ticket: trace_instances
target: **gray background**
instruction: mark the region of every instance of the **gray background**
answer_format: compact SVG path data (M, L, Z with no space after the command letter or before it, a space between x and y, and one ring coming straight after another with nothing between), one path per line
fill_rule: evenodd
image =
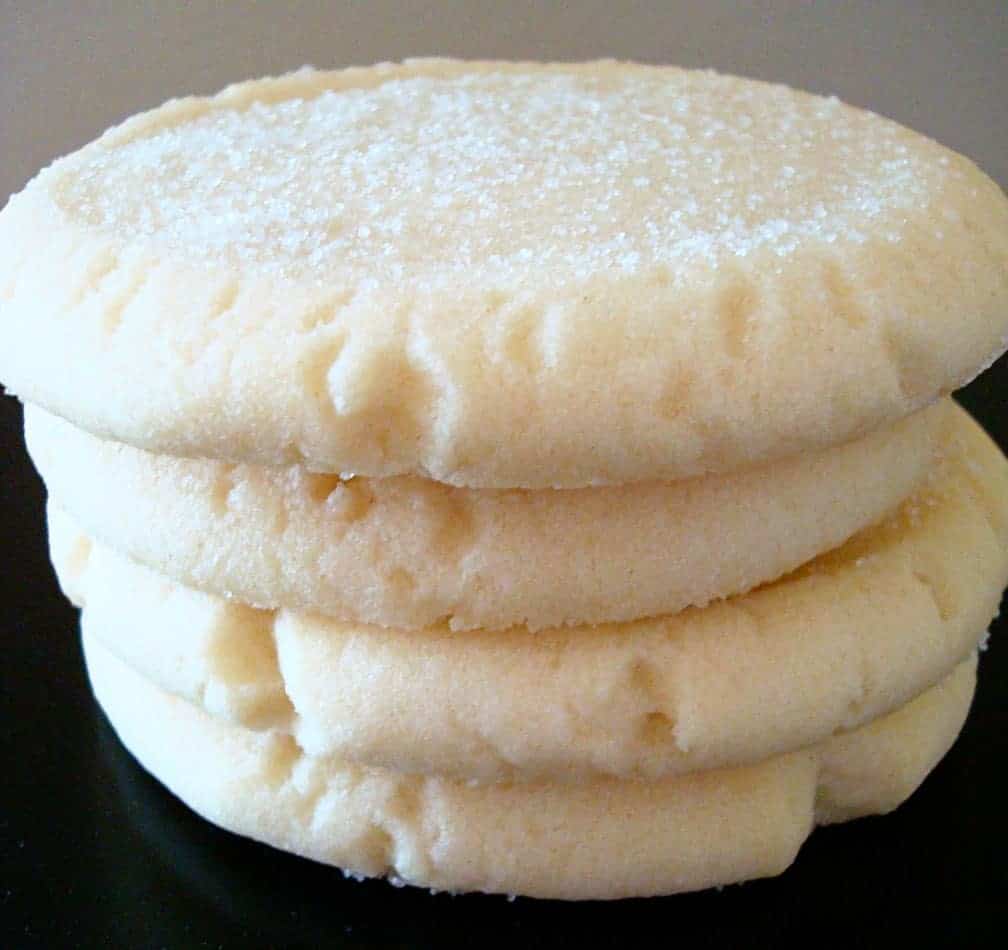
M386 2L205 2L0 0L0 203L51 159L80 145L123 117L176 95L211 92L232 81L304 65L339 66L416 55L571 59L610 56L715 68L829 93L881 112L968 154L1004 186L1008 181L1008 134L1005 126L1008 77L1008 0L831 2L604 2Z

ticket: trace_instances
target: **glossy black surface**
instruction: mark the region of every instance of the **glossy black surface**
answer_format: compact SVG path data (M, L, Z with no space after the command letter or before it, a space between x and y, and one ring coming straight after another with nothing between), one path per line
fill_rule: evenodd
M19 408L11 398L0 403L0 581L3 624L0 659L0 947L381 946L506 945L520 947L623 944L631 932L654 932L695 946L757 944L805 929L828 934L855 925L861 941L870 945L890 927L926 926L930 934L994 944L1008 901L1008 831L1002 761L1008 748L1008 622L997 622L981 667L979 694L961 740L916 795L895 814L817 831L783 877L705 893L661 899L576 905L476 896L431 896L421 890L345 880L338 871L285 855L215 829L196 817L145 774L122 748L89 694L80 659L75 613L61 597L48 564L43 535L42 488L22 449ZM1002 446L1008 447L1008 362L1004 359L960 396Z

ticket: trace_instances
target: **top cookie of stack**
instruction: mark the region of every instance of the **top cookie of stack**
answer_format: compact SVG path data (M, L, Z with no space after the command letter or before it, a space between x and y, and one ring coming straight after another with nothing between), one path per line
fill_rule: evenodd
M92 432L156 452L378 477L409 473L467 488L568 488L723 472L846 441L910 413L965 382L1004 348L1008 334L1008 207L1000 190L965 159L890 122L832 100L728 76L615 63L553 66L421 61L237 85L210 99L182 100L131 120L49 169L9 204L0 223L0 292L4 297L0 375L15 392Z

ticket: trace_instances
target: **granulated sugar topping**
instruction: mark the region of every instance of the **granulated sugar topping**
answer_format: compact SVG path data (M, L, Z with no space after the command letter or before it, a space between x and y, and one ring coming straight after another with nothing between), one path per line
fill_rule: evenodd
M395 78L366 88L327 88L327 74L302 73L297 97L277 100L267 83L244 86L248 94L203 101L128 134L114 132L83 153L74 174L57 177L53 189L62 208L91 225L133 233L185 257L302 280L436 281L463 273L514 279L539 274L555 282L605 272L634 274L658 267L674 277L684 269L766 249L784 257L805 242L863 242L867 230L899 241L902 212L926 203L936 177L960 174L939 148L888 121L829 99L706 72L656 71L571 72L528 69Z

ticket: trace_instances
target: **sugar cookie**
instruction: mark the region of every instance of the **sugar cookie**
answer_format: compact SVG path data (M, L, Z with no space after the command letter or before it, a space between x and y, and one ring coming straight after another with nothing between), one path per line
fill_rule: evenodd
M160 452L373 476L414 474L469 487L574 487L721 472L842 442L901 417L966 382L1008 346L1008 202L1000 188L962 157L877 115L791 89L713 73L612 62L541 65L422 60L334 72L304 72L232 86L213 98L176 100L126 122L43 172L0 213L0 378L18 394L96 433Z
M85 638L86 657L94 693L125 745L145 768L199 814L224 828L363 876L387 876L394 881L450 891L482 891L568 899L605 899L673 893L775 874L787 867L815 825L891 810L911 794L955 740L967 713L975 684L975 658L968 659L943 682L893 714L813 748L743 768L688 775L653 783L602 780L578 785L519 784L473 786L436 777L406 776L305 755L288 736L252 732L220 721L150 683Z
M669 613L743 591L783 575L887 514L909 495L931 467L956 409L942 403L856 442L747 472L678 482L562 491L462 490L414 477L342 480L294 467L282 470L156 455L96 438L36 408L26 406L25 427L27 445L53 499L93 537L184 584L263 607L284 607L400 629L419 628L445 622L454 630L622 621Z

